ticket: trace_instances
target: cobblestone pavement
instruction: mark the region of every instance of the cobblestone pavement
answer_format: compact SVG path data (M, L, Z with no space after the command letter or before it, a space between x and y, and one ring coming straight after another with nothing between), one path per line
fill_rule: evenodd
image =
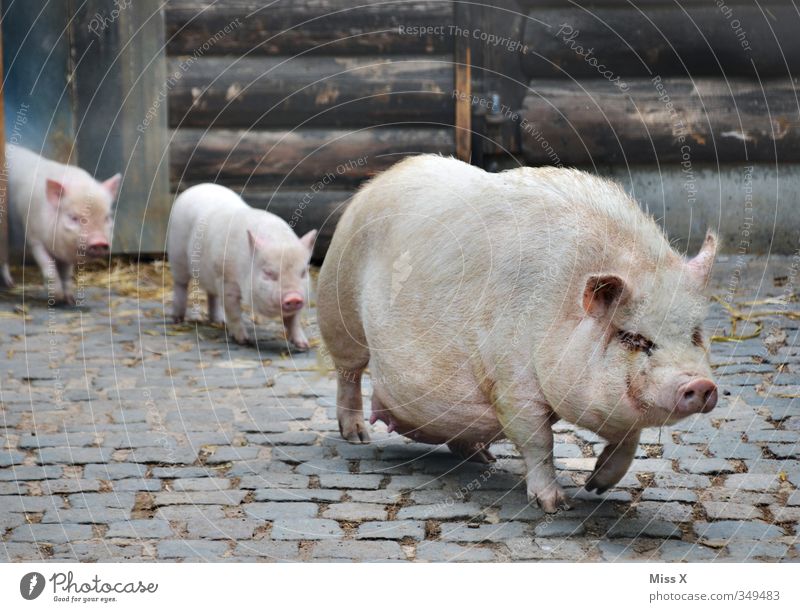
M321 371L316 353L289 353L275 325L261 327L259 347L230 345L218 327L167 324L161 299L140 301L98 288L88 289L83 309L48 309L40 284L28 287L24 312L21 294L0 294L0 558L10 560L203 560L210 561L335 560L497 561L514 560L798 560L800 507L800 367L799 318L759 314L763 328L758 338L712 344L712 359L722 391L720 405L710 414L689 419L671 429L645 431L637 459L619 486L602 497L580 490L602 445L595 435L562 422L556 425L556 450L559 479L578 500L576 508L548 518L526 502L521 461L509 444L492 447L500 461L490 467L460 462L444 448L416 444L374 425L372 445L352 446L339 439L335 417L335 381ZM728 259L716 266L713 294L724 296L736 289L735 303L746 313L800 312L798 297L769 304L741 305L748 300L791 295L800 280L790 259ZM712 306L707 334L731 334L731 320L720 304ZM754 322L739 325L736 334L751 335L757 329ZM312 312L308 315L311 335L317 335Z

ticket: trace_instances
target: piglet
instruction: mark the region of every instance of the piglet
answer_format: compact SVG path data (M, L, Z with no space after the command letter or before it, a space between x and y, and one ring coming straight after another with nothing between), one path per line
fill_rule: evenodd
M176 200L172 209L168 234L167 250L174 282L174 321L184 321L189 281L195 279L207 294L209 317L212 322L224 322L229 333L240 345L249 342L250 338L242 320L242 304L249 305L251 312L268 317L281 316L288 339L296 348L307 349L309 344L301 324L301 312L307 300L308 267L317 231L312 230L299 239L290 226L276 215L251 208L233 190L214 184L201 184L185 190Z
M118 174L100 183L81 168L52 161L22 147L6 144L8 175L9 211L11 231L25 236L26 249L32 254L40 268L48 291L48 298L59 303L75 304L72 287L73 268L91 259L108 257L113 225L112 205L116 199L122 176ZM14 285L7 262L0 262L0 281L9 287Z

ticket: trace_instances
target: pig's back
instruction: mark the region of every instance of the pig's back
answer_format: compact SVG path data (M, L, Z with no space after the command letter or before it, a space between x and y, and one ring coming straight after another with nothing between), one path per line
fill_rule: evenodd
M180 282L186 282L190 274L190 261L195 258L203 265L211 264L215 254L211 251L213 238L223 227L228 227L231 217L241 210L248 208L241 198L230 189L217 185L208 183L194 186L184 191L176 199L171 210L167 241L167 250L173 276Z
M8 168L8 187L10 208L17 222L25 223L28 235L34 235L47 224L48 214L52 211L46 201L46 180L51 179L66 183L76 184L93 180L89 174L80 168L60 163L41 156L23 147L6 143L6 160Z

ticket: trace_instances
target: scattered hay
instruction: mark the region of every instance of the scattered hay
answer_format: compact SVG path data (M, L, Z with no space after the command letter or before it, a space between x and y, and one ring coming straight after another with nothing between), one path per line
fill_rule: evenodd
M172 287L172 279L168 264L162 260L145 263L127 262L119 260L112 262L111 267L85 270L76 275L76 285L82 285L86 287L103 287L116 294L127 297L133 297L142 300L164 300L171 295Z

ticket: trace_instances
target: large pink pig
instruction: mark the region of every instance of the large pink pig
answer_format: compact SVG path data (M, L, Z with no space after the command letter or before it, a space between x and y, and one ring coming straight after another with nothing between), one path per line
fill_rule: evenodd
M702 292L710 273L718 241L710 231L699 254L688 261L674 251L658 226L616 183L576 170L525 167L493 175L448 157L420 156L405 160L369 182L357 193L339 223L319 277L318 302L320 330L338 373L337 412L341 434L352 443L370 440L362 409L360 378L368 366L373 385L371 422L381 419L393 430L420 442L445 443L460 456L491 461L488 444L507 437L516 445L526 464L528 496L550 513L570 502L554 476L552 424L561 418L596 432L608 441L586 486L600 492L618 483L631 464L642 428L673 423L692 414L711 411L718 398L711 376L702 329L706 304Z
M113 225L112 206L117 196L122 176L118 174L103 182L99 182L81 168L51 161L17 145L7 145L6 150L12 231L24 235L26 247L40 267L49 296L55 301L73 304L72 281L73 267L90 259L108 257ZM13 285L7 262L0 262L0 281L9 286Z

